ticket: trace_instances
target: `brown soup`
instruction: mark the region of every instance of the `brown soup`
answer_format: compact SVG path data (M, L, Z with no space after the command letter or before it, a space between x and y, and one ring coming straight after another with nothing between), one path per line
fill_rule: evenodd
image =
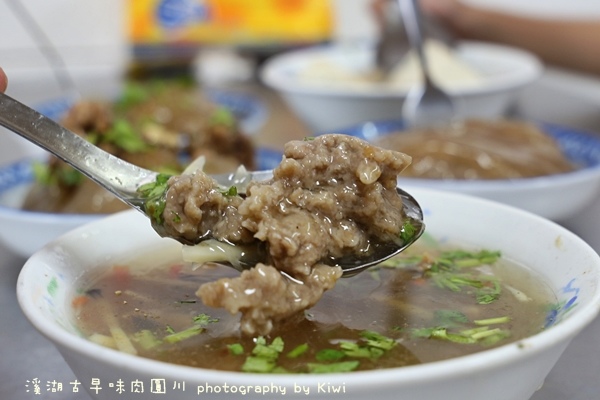
M444 247L425 237L403 254L355 277L342 279L314 307L279 324L268 337L247 337L240 334L238 315L203 305L195 294L200 284L239 273L228 267L214 264L197 266L176 261L141 271L126 265L108 265L104 274L84 279L85 284L73 301L77 321L83 335L98 343L152 359L190 366L231 371L312 373L363 370L405 366L462 356L520 340L544 329L548 312L556 300L550 289L539 282L540 278L525 267L506 260L498 252L483 250L464 250L456 246Z

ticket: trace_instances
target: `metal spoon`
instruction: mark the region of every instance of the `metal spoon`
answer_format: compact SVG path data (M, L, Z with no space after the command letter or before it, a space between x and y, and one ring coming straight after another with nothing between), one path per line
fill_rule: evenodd
M99 148L45 116L5 94L0 93L0 124L60 158L135 209L145 214L145 204L148 199L139 195L138 188L143 185L157 181L158 173L135 166ZM424 228L422 211L415 199L405 192L397 189L403 198L406 215L410 218L415 231L411 238L401 245L384 243L366 257L350 257L338 260L332 260L332 264L341 266L344 270L344 275L352 275L381 262L399 253L412 244L422 233ZM272 176L271 171L250 172L241 178L236 173L213 176L222 186L243 185L251 180L266 180ZM238 269L253 267L259 260L255 259L258 253L244 251L248 258L240 261Z
M384 82L389 76L392 71L406 55L410 50L410 45L407 38L406 29L404 28L397 3L390 0L379 3L381 8L376 15L379 20L379 24L381 32L380 37L376 44L375 51L375 64L380 77Z
M423 84L414 86L409 92L402 109L402 115L403 119L408 126L420 127L448 122L451 120L454 115L455 108L453 99L432 81L424 47L421 23L421 16L419 11L418 0L398 0L401 13L411 46L415 50L417 54L423 77Z

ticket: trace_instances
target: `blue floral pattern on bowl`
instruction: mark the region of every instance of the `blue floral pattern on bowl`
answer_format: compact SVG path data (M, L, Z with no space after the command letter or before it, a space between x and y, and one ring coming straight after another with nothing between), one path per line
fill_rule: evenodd
M572 278L567 284L560 288L558 293L561 298L557 304L553 305L546 315L545 328L552 326L560 322L573 308L577 306L578 297L581 290L576 278Z

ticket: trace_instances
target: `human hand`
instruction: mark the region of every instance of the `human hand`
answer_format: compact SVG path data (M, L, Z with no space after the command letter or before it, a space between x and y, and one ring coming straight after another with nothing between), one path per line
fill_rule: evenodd
M4 71L0 67L0 92L4 92L6 90L8 83L8 79Z

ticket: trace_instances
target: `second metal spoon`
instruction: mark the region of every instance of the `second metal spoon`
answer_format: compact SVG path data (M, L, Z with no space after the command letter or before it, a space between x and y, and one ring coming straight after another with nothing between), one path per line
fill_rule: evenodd
M417 54L423 77L423 83L414 87L408 94L403 105L402 114L402 118L408 126L420 127L448 122L453 118L455 110L454 100L444 91L437 86L431 78L430 71L426 56L421 23L421 17L418 5L418 0L398 0L399 5L404 24L411 46Z

